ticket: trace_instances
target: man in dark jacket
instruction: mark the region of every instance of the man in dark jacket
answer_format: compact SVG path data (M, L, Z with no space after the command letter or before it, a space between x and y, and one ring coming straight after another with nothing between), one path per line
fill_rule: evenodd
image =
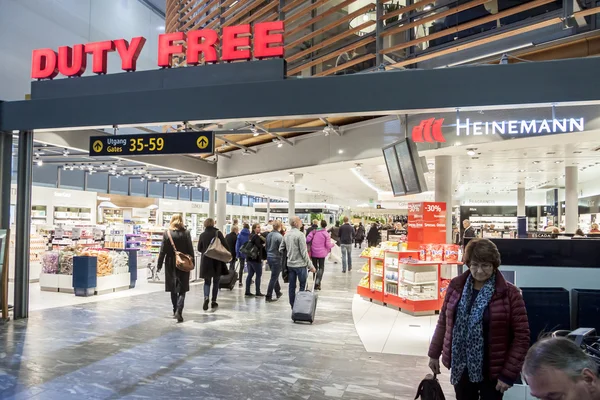
M226 237L226 239L232 258L229 268L231 270L235 270L235 266L237 261L236 246L239 229L238 225L233 225L231 231Z
M245 223L242 230L239 234L237 238L236 247L236 254L239 261L239 287L244 287L242 282L244 269L246 260L245 255L240 252L241 247L249 240L250 234L250 228L249 224Z
M346 215L343 219L344 223L339 229L339 234L341 245L342 259L342 263L343 273L345 273L347 269L349 273L352 269L352 245L354 241L354 230L353 226L349 224L349 219Z
M464 231L463 236L462 244L464 245L464 239L469 238L475 238L476 234L475 230L471 224L470 220L466 219L463 222Z
M311 231L318 229L319 220L315 219L312 221L312 225L306 230L306 237L307 235L307 238Z

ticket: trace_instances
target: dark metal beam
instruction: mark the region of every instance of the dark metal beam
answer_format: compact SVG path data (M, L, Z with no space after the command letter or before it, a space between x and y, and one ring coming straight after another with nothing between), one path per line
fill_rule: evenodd
M33 141L34 134L32 130L19 131L19 152L18 161L16 221L15 264L14 301L14 318L17 319L27 318L29 310L29 285L30 263L29 257L30 251L30 225L32 181Z
M294 79L160 90L101 95L10 102L0 103L0 130L29 129L159 123L171 121L208 121L238 119L249 120L262 118L305 117L340 115L376 115L404 113L426 109L453 110L457 108L579 102L600 100L600 94L594 89L600 78L600 58L591 57L556 61L499 65L469 66L429 70L396 71L305 79ZM548 79L559 77L552 85L548 85Z

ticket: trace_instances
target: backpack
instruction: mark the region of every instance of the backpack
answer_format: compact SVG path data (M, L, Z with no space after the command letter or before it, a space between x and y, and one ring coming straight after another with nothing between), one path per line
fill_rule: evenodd
M438 380L435 375L428 374L421 382L418 389L415 399L416 400L420 398L422 400L446 400Z

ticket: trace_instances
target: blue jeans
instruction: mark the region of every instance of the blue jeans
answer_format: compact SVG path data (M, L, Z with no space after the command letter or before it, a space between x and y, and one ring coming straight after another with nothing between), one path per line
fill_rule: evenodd
M262 267L262 261L256 261L246 260L248 268L248 272L246 280L246 290L245 294L251 294L250 289L251 284L254 276L256 273L255 285L256 283L256 295L261 293L260 285L261 287Z
M308 271L306 267L296 268L292 268L288 267L289 287L289 301L292 309L295 301L296 291L296 279L298 279L300 283L300 291L305 291L308 275Z
M207 298L210 296L211 288L211 281L212 283L212 297L211 301L214 302L216 301L219 289L219 285L220 277L218 274L217 276L213 276L212 279L209 279L205 280L204 287L204 297Z
M275 290L276 295L279 296L281 292L281 287L279 281L279 277L282 271L281 262L281 258L269 257L267 260L271 270L271 275L266 296L268 298L272 298L273 292Z
M341 244L342 260L342 266L344 273L347 269L348 271L352 270L352 244Z

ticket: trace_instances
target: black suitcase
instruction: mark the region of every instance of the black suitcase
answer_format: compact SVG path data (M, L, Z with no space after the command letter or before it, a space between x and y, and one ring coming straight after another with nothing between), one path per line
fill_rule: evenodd
M236 270L234 269L230 269L228 275L225 275L221 276L219 283L219 288L233 290L237 281L239 276Z
M292 311L292 319L294 323L298 321L313 323L315 318L316 309L318 298L318 296L315 292L315 280L313 284L312 291L308 290L308 288L304 291L297 292L295 299Z

